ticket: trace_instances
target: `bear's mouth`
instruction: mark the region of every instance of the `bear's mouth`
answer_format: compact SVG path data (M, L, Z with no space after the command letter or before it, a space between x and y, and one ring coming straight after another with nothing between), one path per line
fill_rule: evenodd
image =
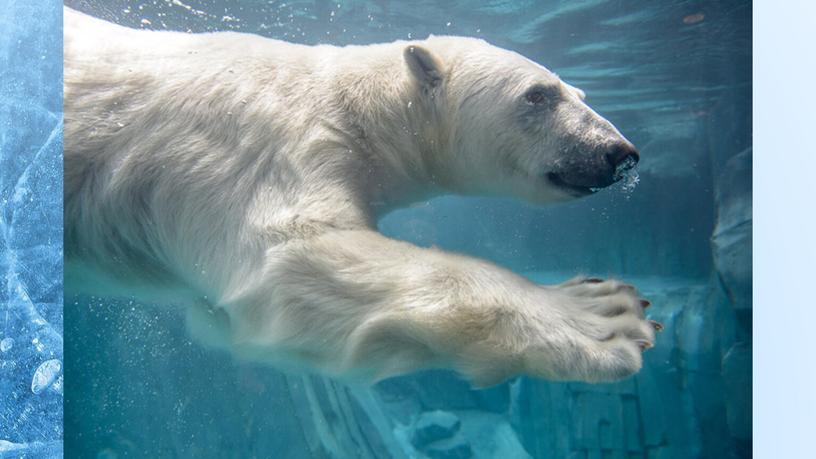
M594 193L600 190L603 187L589 187L570 184L563 179L558 173L552 172L548 172L546 175L547 180L554 185L563 190L564 190L577 197L586 196Z
M570 182L564 179L563 175L556 172L549 172L544 175L550 183L576 197L580 197L589 195L620 181L634 168L637 163L637 159L630 157L618 164L609 176L595 178L596 183L591 186L579 185Z

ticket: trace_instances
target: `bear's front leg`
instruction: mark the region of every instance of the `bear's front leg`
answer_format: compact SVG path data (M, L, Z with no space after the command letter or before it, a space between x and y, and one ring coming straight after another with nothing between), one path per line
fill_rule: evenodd
M334 374L379 379L424 368L454 368L479 386L492 385L520 373L557 380L612 381L631 375L642 367L641 351L654 343L654 326L644 318L643 306L634 289L621 283L579 279L555 287L542 287L488 262L389 239L371 230L330 231L321 235L288 242L268 250L264 272L254 280L246 279L247 288L224 306L230 319L235 350L260 358L302 361Z

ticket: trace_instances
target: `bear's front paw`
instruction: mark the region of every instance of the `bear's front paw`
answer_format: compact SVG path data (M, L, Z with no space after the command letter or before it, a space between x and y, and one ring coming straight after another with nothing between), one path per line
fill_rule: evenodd
M663 329L662 324L647 319L644 310L650 306L650 302L639 297L637 290L632 286L618 281L580 277L550 288L569 330L576 331L567 333L566 340L558 342L568 348L553 368L558 379L575 379L591 382L618 381L639 371L642 365L642 352L654 346L656 332Z

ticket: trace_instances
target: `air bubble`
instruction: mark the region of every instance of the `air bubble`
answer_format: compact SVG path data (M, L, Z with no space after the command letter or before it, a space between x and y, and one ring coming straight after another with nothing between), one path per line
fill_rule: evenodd
M622 172L621 173L620 178L621 190L626 194L631 194L634 190L639 182L640 181L639 174L636 168L631 168Z
M52 385L54 382L60 375L62 367L61 361L57 359L52 359L44 362L36 369L32 378L31 389L34 394L38 394Z
M636 166L637 162L632 156L626 158L617 166L613 177L615 181L621 183L621 188L625 194L629 194L633 192L640 180Z
M632 156L627 156L623 161L619 163L615 169L614 175L613 177L615 181L621 180L626 172L633 169L637 162Z

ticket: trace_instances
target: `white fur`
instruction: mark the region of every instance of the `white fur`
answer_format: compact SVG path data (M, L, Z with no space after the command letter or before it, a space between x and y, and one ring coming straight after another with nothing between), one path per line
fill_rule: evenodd
M451 37L363 46L302 46L238 33L192 34L130 30L65 9L65 167L66 283L69 290L157 299L187 305L190 330L205 342L231 349L239 356L279 364L305 364L336 375L376 379L428 367L452 367L483 386L522 373L554 379L613 380L635 373L642 365L638 339L650 345L655 338L633 289L617 282L591 283L579 279L554 287L537 286L506 270L480 260L392 240L376 233L376 217L389 210L443 192L514 195L541 203L572 198L571 194L540 177L563 162L568 147L591 147L622 138L614 128L582 103L583 94L530 60L475 39ZM534 82L554 87L562 103L545 119L528 121L521 95Z

